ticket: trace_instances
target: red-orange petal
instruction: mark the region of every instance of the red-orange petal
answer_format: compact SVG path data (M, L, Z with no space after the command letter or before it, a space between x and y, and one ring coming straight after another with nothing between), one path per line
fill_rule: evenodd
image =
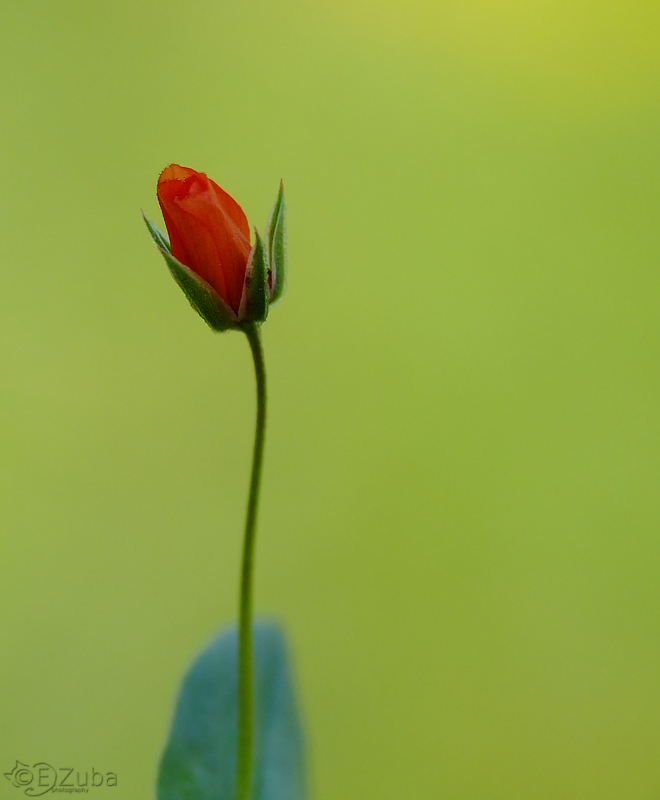
M250 249L248 223L244 213L236 201L203 173L177 165L171 165L164 170L159 179L157 193L170 238L173 255L211 285L237 314L238 314Z

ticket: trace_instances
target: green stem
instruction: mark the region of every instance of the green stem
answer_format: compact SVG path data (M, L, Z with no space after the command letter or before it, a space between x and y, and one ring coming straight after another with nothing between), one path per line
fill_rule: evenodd
M252 635L254 554L256 527L264 448L266 415L266 379L264 358L259 329L253 322L243 325L252 352L256 378L257 404L256 425L252 467L244 537L240 593L238 679L238 743L236 773L236 800L250 800L252 779L254 728L254 701Z

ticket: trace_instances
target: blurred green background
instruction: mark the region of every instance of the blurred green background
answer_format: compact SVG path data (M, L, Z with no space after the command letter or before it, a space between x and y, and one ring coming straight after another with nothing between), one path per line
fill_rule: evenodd
M118 773L118 798L149 798L180 675L197 649L236 614L238 563L254 415L253 378L247 344L238 334L213 335L189 308L148 238L138 209L160 221L154 190L158 173L171 161L205 171L240 202L261 230L283 177L289 206L289 292L264 327L272 399L258 550L257 607L284 621L291 639L309 735L314 799L605 800L660 797L659 301L660 5L649 0L380 0L281 1L9 0L0 7L0 94L2 290L0 296L1 351L0 773L21 759ZM19 792L0 778L0 798Z

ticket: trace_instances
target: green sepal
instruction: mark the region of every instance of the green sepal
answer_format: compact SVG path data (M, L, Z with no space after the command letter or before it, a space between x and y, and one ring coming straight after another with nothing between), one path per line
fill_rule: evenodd
M143 214L145 222L154 242L165 261L173 278L182 290L193 308L214 331L222 332L238 326L238 321L234 313L214 289L188 267L180 262L171 255L169 242L166 236Z
M157 800L234 800L238 722L238 637L235 629L222 633L209 644L193 663L183 680L166 746L162 755L157 780ZM278 626L268 623L257 623L253 628L254 664L254 762L252 800L305 800L307 795L304 740L285 639Z
M264 322L268 314L269 304L268 279L268 267L264 244L258 232L255 227L255 243L250 253L246 271L246 276L239 316L240 321Z
M146 216L142 210L142 215L148 230L151 236L153 241L159 249L164 250L171 254L171 248L168 235L153 224Z
M270 304L274 304L280 300L286 288L286 208L284 200L283 183L281 180L277 199L271 211L266 228L266 236L268 247L268 260L271 273Z

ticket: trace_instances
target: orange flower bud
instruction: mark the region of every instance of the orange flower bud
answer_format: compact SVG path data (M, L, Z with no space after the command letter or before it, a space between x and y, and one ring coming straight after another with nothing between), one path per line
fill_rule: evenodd
M172 256L209 284L237 316L240 310L250 250L250 231L246 216L236 201L203 173L173 163L160 174L157 187L157 195L170 239Z

